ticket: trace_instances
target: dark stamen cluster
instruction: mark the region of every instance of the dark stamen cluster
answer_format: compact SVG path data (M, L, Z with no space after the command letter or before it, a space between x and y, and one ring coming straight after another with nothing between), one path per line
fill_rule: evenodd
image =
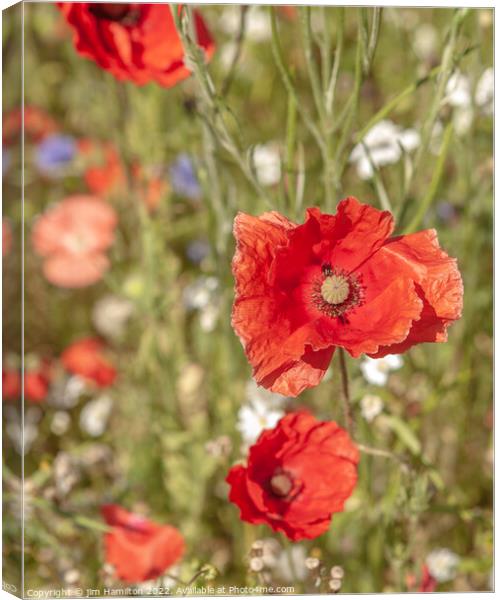
M364 289L361 283L360 278L338 267L332 267L328 262L322 266L322 271L324 278L319 278L313 283L312 300L316 308L331 318L339 318L343 321L343 315L347 312L363 304L364 300ZM339 304L332 304L326 301L322 294L322 285L326 278L333 276L343 278L348 282L349 288L349 294L345 300Z

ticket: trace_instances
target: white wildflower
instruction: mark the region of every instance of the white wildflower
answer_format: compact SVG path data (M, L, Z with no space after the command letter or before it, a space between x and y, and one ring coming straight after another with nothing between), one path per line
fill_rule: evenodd
M362 416L367 422L371 422L382 412L384 404L382 400L379 396L369 394L364 396L361 400L361 412Z
M219 284L218 279L212 276L201 276L184 288L183 297L184 304L188 310L197 310L205 308L211 301Z
M403 364L403 358L399 355L390 355L390 354L382 358L374 359L375 358L366 357L361 364L362 373L367 382L374 385L383 386L387 383L389 372L401 368Z
M210 332L214 330L217 323L219 317L220 311L219 305L215 303L211 303L202 309L201 308L199 319L202 330L206 332Z
M16 451L20 454L26 455L30 450L32 445L38 436L38 423L41 419L42 413L38 407L31 407L24 411L24 429L20 413L12 406L8 406L4 408L6 420L6 433Z
M60 436L67 432L69 428L71 423L71 419L69 413L63 410L59 410L54 413L51 421L50 428L51 432L55 435Z
M134 310L134 305L130 300L113 295L107 295L97 301L93 307L92 316L92 321L98 332L107 337L113 339L121 337L127 322Z
M278 146L271 142L270 143L262 144L255 146L252 157L258 181L264 186L269 186L276 185L281 180L281 161Z
M81 411L80 416L80 426L83 431L92 437L97 437L103 434L106 428L111 413L113 401L108 395L102 395L97 398L88 402Z
M290 548L290 555L285 550L281 553L276 565L275 571L280 580L287 582L292 582L296 579L300 581L305 580L308 575L308 570L306 566L306 561L307 555L306 551L302 545L295 545Z
M289 399L283 395L272 392L260 386L251 378L247 383L245 390L245 394L246 398L249 403L257 403L262 402L273 408L282 408Z
M450 77L446 86L445 97L443 102L455 108L460 107L462 108L470 106L472 97L470 79L459 71L455 71Z
M263 430L273 428L284 415L283 411L277 408L273 408L263 400L258 400L243 406L238 412L238 421L236 427L240 432L245 444L250 445L255 442Z
M351 163L355 163L358 174L361 178L366 180L372 178L374 173L373 166L377 168L389 164L397 163L403 155L403 151L408 153L413 151L420 143L420 136L416 130L412 129L403 129L389 120L382 120L371 128L367 133L361 142L356 145L352 151L349 159Z
M475 104L480 107L485 114L492 115L493 111L494 85L494 71L492 67L490 67L483 72L477 84L475 94Z
M56 490L57 497L60 499L65 497L72 489L80 479L81 474L78 461L74 456L67 452L59 452L56 457L53 464L53 474Z
M456 570L460 560L458 555L447 548L440 548L432 551L426 558L426 564L432 577L441 583L452 580L456 574Z
M78 403L80 397L86 389L87 385L85 381L82 377L75 375L71 376L62 376L50 386L51 387L48 399L48 404L57 408L66 409L75 407Z
M271 37L271 33L270 22L265 10L257 6L248 6L247 12L245 18L245 34L247 39L254 42L261 42L267 40ZM237 36L240 28L240 19L241 11L239 6L235 5L231 6L227 5L224 8L219 20L220 27L225 33L231 36Z
M428 23L423 23L416 28L413 41L413 45L416 55L422 60L430 60L435 55L439 41L439 37L436 28L432 25Z

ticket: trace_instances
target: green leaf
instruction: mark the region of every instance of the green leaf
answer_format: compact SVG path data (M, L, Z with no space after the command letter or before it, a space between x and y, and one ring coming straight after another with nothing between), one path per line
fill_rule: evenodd
M415 455L421 454L421 446L420 442L411 429L404 421L393 415L384 415L384 422L407 448Z

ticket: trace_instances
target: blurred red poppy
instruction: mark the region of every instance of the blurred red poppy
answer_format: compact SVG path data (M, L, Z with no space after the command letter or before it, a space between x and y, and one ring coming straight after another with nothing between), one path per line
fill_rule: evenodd
M110 504L102 506L101 511L106 523L113 528L104 538L106 561L115 567L117 577L126 582L139 582L157 578L182 558L185 548L184 538L178 530L172 526L156 524L139 515L129 512L117 505Z
M78 148L79 152L88 162L85 169L84 178L87 186L90 192L100 197L106 196L123 188L126 182L125 171L117 151L111 143L100 142L87 139L83 139L78 142Z
M86 3L77 2L57 4L75 33L74 38L75 47L80 54L94 61L102 68L111 72L118 80L128 80L140 85L153 81L165 87L170 87L189 76L191 72L185 65L183 48L172 17L169 4L154 4ZM214 42L201 16L195 12L196 30L199 45L204 51L208 60L214 52Z
M254 524L264 523L295 541L315 538L328 530L333 513L342 511L346 499L351 495L357 480L357 464L359 460L359 452L347 433L334 422L321 422L305 411L288 414L280 420L274 429L265 430L254 445L250 448L246 466L238 465L231 468L226 480L231 486L229 499L239 507L241 519Z
M35 142L39 142L48 135L55 132L58 128L55 120L51 117L42 109L35 106L24 106L24 132L25 136ZM23 113L20 108L16 108L3 115L3 122L2 135L3 143L7 146L20 141L23 117Z
M84 338L70 345L61 355L61 361L66 370L74 374L78 375L102 388L107 387L113 384L117 375L117 371L106 355L104 344L98 338Z
M403 352L419 342L446 342L448 325L461 316L463 288L456 262L440 249L435 230L426 230L414 234L389 238L395 225L391 214L360 203L353 197L339 202L337 215L322 214L318 208L308 208L305 224L297 225L274 211L258 217L238 213L234 226L237 247L233 262L235 289L232 323L243 344L255 378L260 385L287 396L296 396L306 388L316 386L324 376L336 346L343 347L355 358L364 353L374 357Z
M47 360L41 360L36 367L28 369L25 366L24 383L24 393L26 399L34 403L40 403L44 401L48 395L50 384L52 377L52 364Z
M69 197L50 209L38 219L33 228L32 239L35 251L44 258L43 271L48 281L58 286L70 288L86 287L100 280L109 267L109 261L104 251L113 243L117 217L113 208L98 198L92 196L76 195Z
M155 168L145 168L137 162L132 169L132 174L139 187L138 193L141 200L150 212L154 212L159 206L161 199L169 191L169 186L166 180L160 172L155 173Z
M2 369L2 400L14 400L18 399L21 395L22 388L21 383L21 377L19 372L15 369Z
M437 581L432 576L429 571L427 565L422 565L422 576L418 590L420 592L426 592L430 593L435 592L437 585Z

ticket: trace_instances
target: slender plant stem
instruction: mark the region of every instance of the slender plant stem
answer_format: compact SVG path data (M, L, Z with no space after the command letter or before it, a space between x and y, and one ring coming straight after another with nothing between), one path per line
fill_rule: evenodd
M328 13L329 12L325 7L321 7L321 13L323 24L323 30L320 48L321 52L322 83L323 89L323 93L326 95L331 67L331 38L329 26Z
M379 457L386 458L393 460L406 467L408 467L408 464L403 457L384 449L375 448L361 444L357 444L358 449L363 453L366 454Z
M448 41L444 50L441 65L437 87L431 106L428 112L428 116L424 123L421 136L422 140L417 153L414 164L414 172L416 171L419 164L429 145L434 125L437 119L442 100L445 94L446 86L454 68L454 55L458 40L458 35L464 19L468 12L468 9L459 9L456 12L452 21L448 37Z
M424 76L416 81L411 83L395 96L377 112L373 115L363 127L356 135L354 139L354 143L358 143L364 138L366 134L373 126L386 117L407 97L417 90L421 86L437 77L441 72L443 68L443 62L441 64L435 67ZM455 59L455 64L459 63L462 59L474 49L474 47L469 47Z
M345 351L341 348L338 349L339 357L339 362L341 377L341 387L342 389L341 394L344 411L344 419L346 428L350 435L352 436L354 432L354 421L352 413L351 400L350 395L348 374L345 356Z
M284 86L287 90L294 98L296 102L298 111L305 125L315 140L323 156L325 153L325 145L322 135L305 106L301 103L289 72L284 60L279 40L279 35L277 26L276 17L273 6L269 6L269 12L271 21L272 37L271 42L273 55L277 66L282 78Z
M381 22L382 8L378 7L373 9L372 23L366 50L364 58L364 62L363 66L365 75L369 73L373 60L378 42Z
M309 78L317 111L323 129L325 124L325 108L322 95L320 79L316 64L314 60L312 35L311 26L311 10L309 6L299 7L302 33L304 44L306 63Z
M345 9L341 7L340 9L340 13L337 25L336 42L336 47L333 66L329 81L327 87L325 101L327 113L330 117L333 113L334 102L335 98L336 86L343 49L345 21ZM332 134L328 131L328 135Z
M422 201L419 205L417 212L408 226L405 230L406 234L412 233L416 231L432 202L436 194L442 174L453 132L453 125L450 121L446 128L440 150L440 152L427 193Z
M240 57L245 36L246 20L246 14L248 9L248 5L240 5L240 18L239 29L236 41L236 48L226 77L221 86L221 96L224 97L228 94L233 81L236 70L236 67Z
M206 66L203 52L198 46L196 42L193 11L191 5L185 5L179 12L179 5L173 4L170 7L175 24L183 45L186 65L190 68L201 92L201 99L204 103L207 110L211 115L211 126L219 143L232 157L244 175L270 208L274 208L274 204L268 193L259 182L253 170L247 157L233 137L226 123L224 116L229 114L234 118L233 114L221 96L217 95L214 84Z

